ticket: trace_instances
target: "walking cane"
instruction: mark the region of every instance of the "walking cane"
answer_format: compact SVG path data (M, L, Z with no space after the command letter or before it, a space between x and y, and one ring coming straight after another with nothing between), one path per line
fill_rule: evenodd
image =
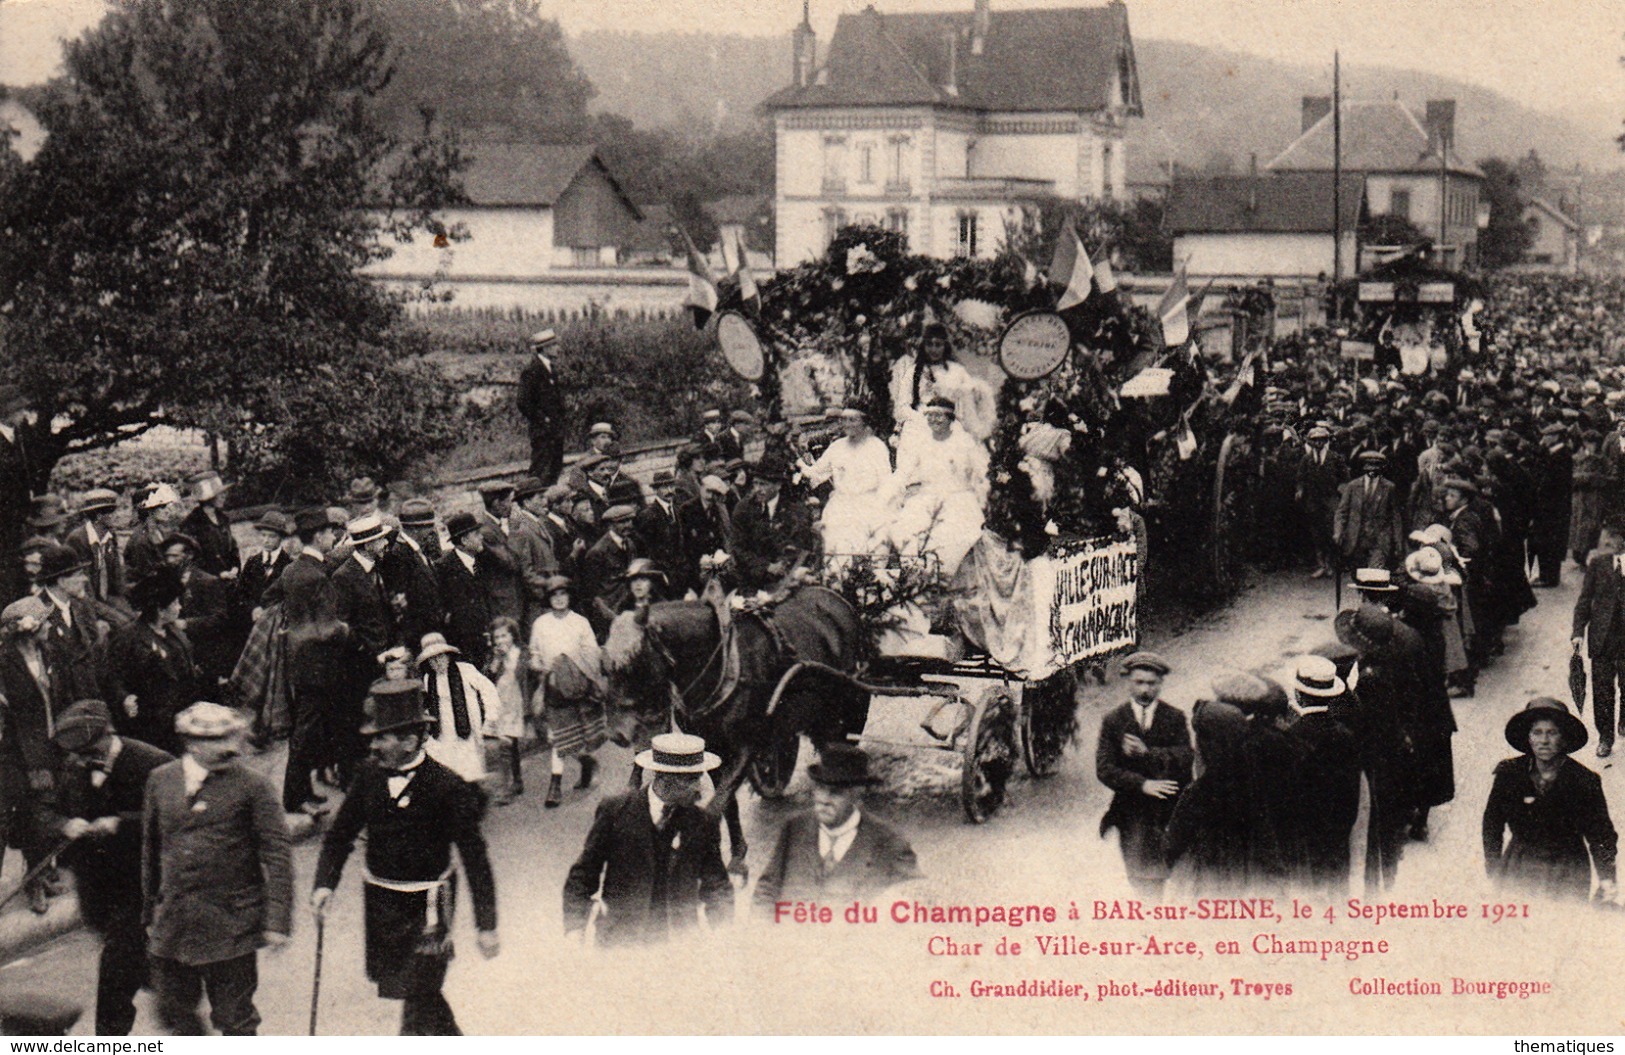
M322 973L325 926L325 916L318 914L316 921L316 944L314 974L309 1023L309 1036L317 1035L319 999Z
M20 883L3 897L0 897L0 909L2 909L26 889L39 876L55 864L57 857L73 840L64 839L50 851L44 858L27 872Z

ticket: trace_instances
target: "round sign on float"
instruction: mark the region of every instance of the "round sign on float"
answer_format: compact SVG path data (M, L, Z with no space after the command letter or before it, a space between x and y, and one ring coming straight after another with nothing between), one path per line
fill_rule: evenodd
M1012 320L999 340L997 360L1008 375L1018 380L1031 381L1048 376L1064 363L1071 349L1071 336L1065 320L1058 314L1048 311L1033 311L1021 315Z
M717 325L717 339L726 362L737 375L749 382L757 382L762 378L765 367L764 351L760 340L747 320L737 312L730 311L719 314Z

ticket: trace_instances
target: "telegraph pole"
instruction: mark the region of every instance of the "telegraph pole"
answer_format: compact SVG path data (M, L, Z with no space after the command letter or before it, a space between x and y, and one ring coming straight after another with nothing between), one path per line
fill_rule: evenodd
M1340 314L1339 284L1342 278L1341 151L1340 53L1334 50L1334 74L1332 111L1333 119L1333 206L1334 210L1333 225L1334 238L1333 285L1332 305L1334 322Z

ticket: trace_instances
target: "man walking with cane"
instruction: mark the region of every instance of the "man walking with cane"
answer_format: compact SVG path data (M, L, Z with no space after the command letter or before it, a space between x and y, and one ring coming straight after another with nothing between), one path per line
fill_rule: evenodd
M358 836L367 831L364 888L366 971L382 998L403 1000L401 1035L462 1035L455 1018L441 991L453 951L449 935L456 901L456 876L450 853L455 844L472 895L479 949L486 959L498 954L495 885L480 827L481 799L475 787L424 753L428 719L421 685L413 680L377 681L370 690L373 717L361 732L371 738L371 760L361 767L323 842L310 904L321 920Z

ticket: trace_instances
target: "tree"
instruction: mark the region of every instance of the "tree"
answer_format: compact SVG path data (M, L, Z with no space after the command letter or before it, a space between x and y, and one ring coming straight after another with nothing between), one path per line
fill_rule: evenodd
M428 110L447 126L471 138L545 142L578 141L588 124L587 106L596 91L571 58L558 21L543 16L538 0L383 0L377 5L393 43L394 77L378 98L380 119L402 134L416 127L421 112Z
M1479 235L1479 262L1484 269L1493 270L1520 262L1532 242L1532 234L1522 220L1524 204L1518 173L1514 166L1499 157L1480 160L1479 166L1485 174L1484 189L1490 205L1489 224Z
M358 272L389 253L382 239L430 227L431 210L457 200L455 144L428 132L403 142L378 125L372 103L390 78L389 43L369 0L120 0L102 23L66 47L66 72L41 107L49 138L31 163L13 167L0 188L0 225L9 243L0 260L0 325L5 373L26 391L48 429L34 449L39 484L63 453L112 445L161 423L207 429L226 438L262 471L267 490L285 479L312 493L362 460L380 457L380 437L362 435L366 411L387 405L424 428L399 427L372 471L390 473L440 439L453 418L444 385L403 367L394 328L401 304Z
M1407 218L1391 214L1383 214L1373 217L1359 228L1359 240L1362 245L1373 246L1419 246L1431 247L1433 239Z

